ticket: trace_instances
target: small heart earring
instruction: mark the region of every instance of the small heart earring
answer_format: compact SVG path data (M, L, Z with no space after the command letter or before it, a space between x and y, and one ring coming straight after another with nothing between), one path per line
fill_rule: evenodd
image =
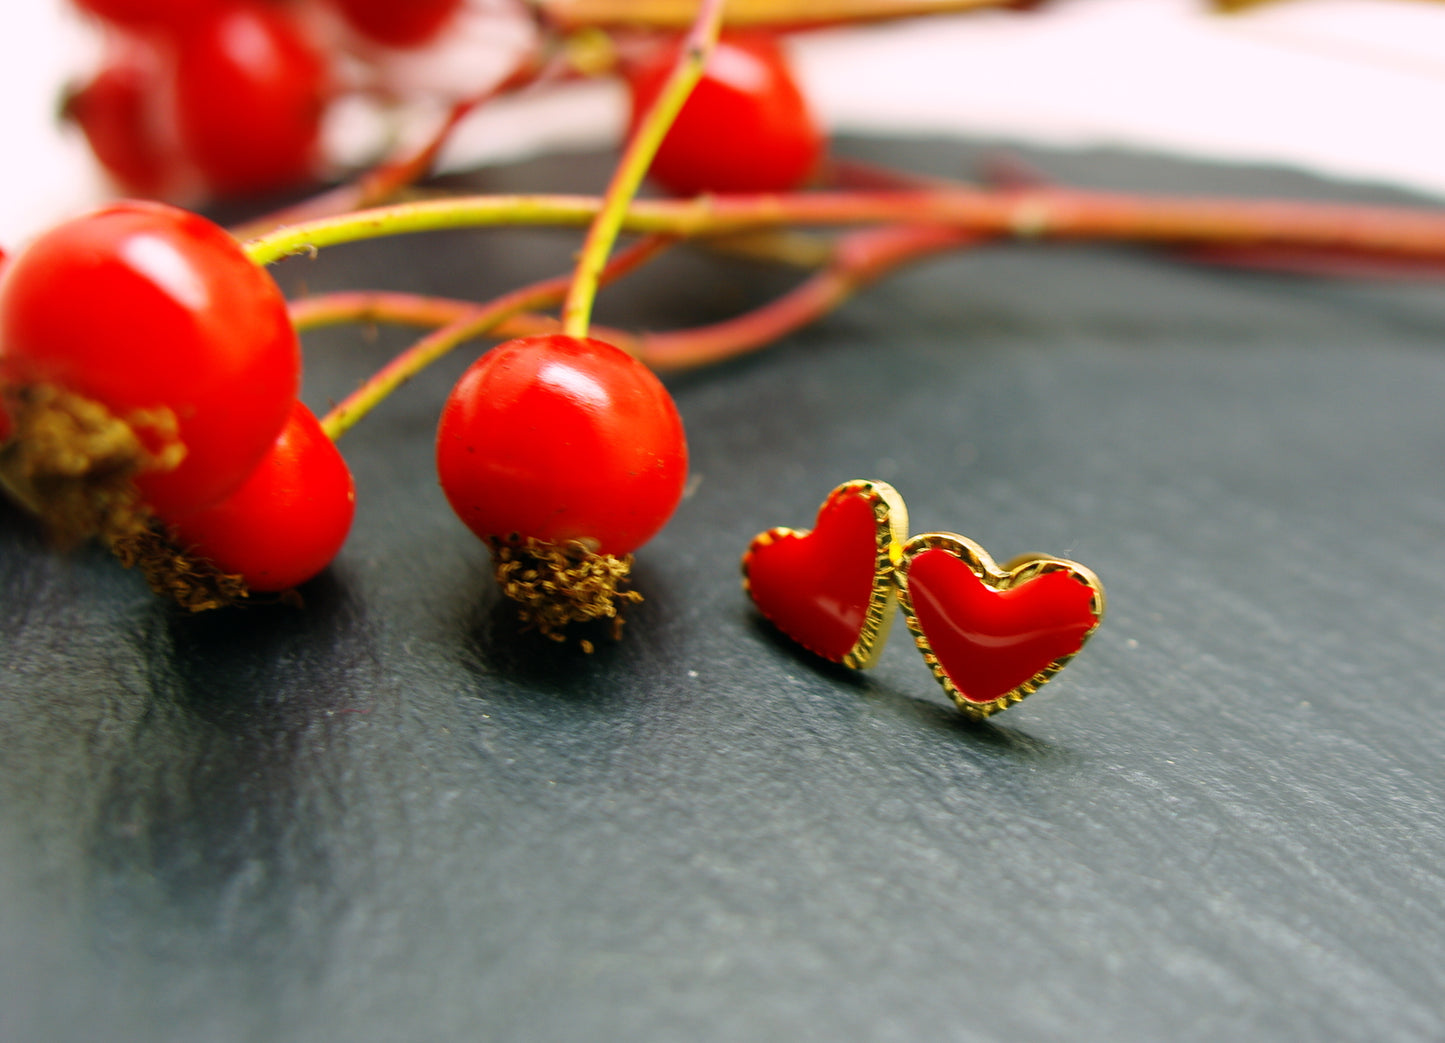
M878 660L896 604L901 604L909 628L928 666L959 709L979 719L1011 706L1042 686L1075 656L1102 621L1106 601L1102 585L1093 571L1066 559L1029 554L999 567L983 548L968 538L949 533L930 533L907 539L907 512L900 495L885 483L857 480L835 488L820 509L812 531L775 528L756 536L743 557L744 586L762 614L787 635L819 656L850 667L868 667Z
M874 665L888 634L896 607L897 589L891 578L907 534L907 512L900 495L887 483L855 480L834 488L820 508L811 532L777 527L755 537L742 558L743 584L761 613L795 641L824 658L856 669Z

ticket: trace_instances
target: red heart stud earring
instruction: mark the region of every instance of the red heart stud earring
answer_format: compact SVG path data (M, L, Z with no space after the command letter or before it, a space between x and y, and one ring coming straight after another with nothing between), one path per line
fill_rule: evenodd
M978 719L1013 705L1042 686L1075 656L1103 619L1105 600L1102 584L1091 570L1065 559L1028 554L1000 568L980 545L955 534L934 533L915 537L906 543L897 577L905 619L926 662L959 709Z
M952 533L931 533L906 539L907 511L899 494L885 483L856 480L835 488L820 508L812 531L775 528L754 538L743 558L744 586L763 615L795 641L822 657L856 669L873 665L882 650L896 603L902 606L908 627L933 674L961 710L979 719L1015 704L1042 686L1077 654L1103 619L1105 600L1102 584L1090 569L1062 558L1028 554L1001 567L975 542Z
M836 487L822 504L811 532L777 527L755 537L742 559L744 586L763 615L800 645L825 658L856 669L873 665L885 641L895 611L897 590L891 578L907 531L907 512L900 495L887 483L857 480Z

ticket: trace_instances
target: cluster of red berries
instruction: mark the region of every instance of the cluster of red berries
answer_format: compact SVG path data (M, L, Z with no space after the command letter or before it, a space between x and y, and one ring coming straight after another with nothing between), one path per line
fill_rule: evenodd
M310 410L296 400L302 366L299 346L279 289L225 231L195 214L163 204L121 201L53 227L5 264L0 280L0 475L13 493L61 528L79 523L82 535L100 534L125 557L145 559L158 528L171 552L167 562L149 561L171 593L209 603L218 591L174 587L200 583L194 564L203 561L255 591L286 591L330 563L349 532L356 494L347 465ZM670 517L682 494L688 456L681 422L671 398L654 375L631 356L601 341L557 335L516 340L488 352L462 377L442 411L437 450L440 482L458 515L497 551L532 552L540 544L621 559L656 533Z
M251 591L283 591L312 576L332 559L351 526L354 496L350 472L312 413L297 401L301 370L300 348L281 293L268 274L250 262L227 232L195 214L157 202L117 202L53 227L9 260L0 274L0 393L15 435L0 456L6 485L62 532L99 536L124 547L156 522L186 551L224 573L241 575Z
M329 56L332 24L340 20L357 37L391 48L420 46L438 36L464 0L325 0L324 4L278 3L273 0L75 0L76 5L105 24L107 58L92 79L68 93L63 112L83 130L98 161L126 192L147 196L252 194L310 180L316 172L322 120L335 86Z
M238 593L287 590L322 570L337 554L352 523L355 495L351 474L326 429L298 398L302 353L277 284L226 231L193 213L161 203L123 200L55 226L8 259L0 252L0 483L64 537L100 536L128 563L142 564L156 586L196 609L228 601L226 582ZM438 479L455 513L493 550L507 593L532 606L532 620L554 635L567 621L612 616L631 553L665 526L682 498L689 454L677 408L657 377L628 353L596 339L555 334L510 341L484 354L460 379L441 412L437 441ZM156 53L173 50L168 95L178 105L177 140L215 188L253 189L300 169L311 146L325 77L281 7L243 0L76 0ZM656 179L679 193L786 190L809 178L823 156L823 142L776 43L766 36L725 37L657 157ZM72 100L71 109L111 168L134 183L157 173L164 156L140 118L151 87L114 65ZM389 4L333 0L363 30L395 44L429 38L455 4ZM648 110L677 55L661 46L627 70L636 121ZM246 55L270 54L277 64L240 73ZM278 137L261 146L246 135L266 122ZM558 586L574 588L571 603L553 611ZM237 32L255 47L234 46Z
M422 47L441 37L466 0L288 0L74 0L82 10L104 21L108 54L99 72L69 92L62 111L83 131L99 163L126 193L155 198L200 194L218 196L253 194L305 182L317 174L322 118L337 89L331 57L349 38L385 49ZM726 37L716 49L706 76L653 165L654 179L677 194L793 189L815 171L822 153L822 138L774 37L757 32ZM622 68L631 93L634 125L657 95L678 54L662 45Z

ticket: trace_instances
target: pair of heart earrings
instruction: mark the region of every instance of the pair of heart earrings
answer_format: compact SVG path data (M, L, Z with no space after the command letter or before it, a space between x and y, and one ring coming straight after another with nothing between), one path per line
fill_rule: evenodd
M916 643L939 682L961 710L977 719L1005 709L1038 689L1074 657L1101 622L1105 606L1104 588L1091 570L1066 559L1028 554L999 567L982 547L961 535L934 532L908 538L907 509L897 491L882 481L852 480L834 489L821 506L812 531L774 528L755 537L742 559L744 586L762 615L799 644L823 658L853 668L872 667L880 655L897 606L901 606Z

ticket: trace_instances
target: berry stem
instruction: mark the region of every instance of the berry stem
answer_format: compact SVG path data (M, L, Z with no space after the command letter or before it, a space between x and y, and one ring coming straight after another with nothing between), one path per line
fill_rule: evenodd
M696 328L641 334L616 343L654 369L664 371L691 369L720 362L761 348L831 312L853 296L855 292L905 264L982 241L975 233L945 227L908 225L867 229L850 233L837 243L832 263L781 297L735 318Z
M694 328L639 334L610 329L602 332L603 339L632 354L654 369L678 371L714 364L760 348L836 309L858 290L908 263L980 240L973 233L942 227L907 225L854 231L833 245L824 268L781 297L733 319ZM299 300L292 305L292 320L302 329L349 321L379 321L436 328L456 326L482 317L484 306L464 301L407 294L367 292L330 294ZM556 320L546 316L513 314L489 331L501 336L523 336L556 330ZM614 265L630 262L631 254L626 252L615 257Z
M347 323L377 324L382 323L426 329L434 329L475 316L486 305L466 300L388 291L340 291L299 298L291 302L289 312L292 323L298 332ZM561 332L560 320L553 315L523 311L510 316L488 331L493 336L504 339ZM623 332L593 324L593 328L602 339L630 336Z
M1356 249L1284 245L1225 244L1175 246L1169 249L1171 255L1191 263L1336 278L1415 281L1445 279L1445 258L1399 258ZM879 189L884 188L967 187L965 183L954 179L928 178L888 168L844 161L834 165L834 182L837 187ZM980 179L995 189L1043 189L1068 190L1012 150L1002 149L987 155L981 164Z
M713 324L693 328L638 334L609 329L602 337L657 370L683 370L714 364L760 348L834 310L862 288L904 265L937 253L982 242L987 238L971 231L939 226L898 225L854 231L828 247L820 271L782 296L747 313ZM467 319L480 307L472 303L404 294L346 293L301 300L293 304L293 317L300 328L342 321L379 321L437 327ZM1266 247L1240 247L1241 254L1214 255L1218 247L1188 259L1260 267L1273 266L1296 271L1316 270L1324 274L1445 276L1442 261L1404 261L1394 258L1372 264L1366 254L1275 252ZM556 321L545 316L517 315L495 329L499 335L516 336L553 330ZM824 245L811 243L806 256L813 259Z
M561 277L538 282L518 289L485 304L472 306L392 359L321 419L322 430L335 441L394 391L426 367L462 343L495 329L499 324L521 312L557 304L567 292L569 278ZM655 256L669 245L669 241L660 237L649 237L616 256L601 275L609 281L630 272Z
M263 266L293 255L312 253L327 246L407 234L459 228L513 225L541 225L574 226L586 223L596 214L600 203L595 197L547 195L479 195L400 203L311 220L275 229L243 244L243 248L252 261Z
M1000 190L960 188L916 191L836 192L695 198L690 200L633 200L624 213L621 230L686 238L785 226L907 223L946 226L987 236L1039 240L1132 242L1159 245L1234 245L1307 247L1384 257L1445 259L1445 211L1419 208L1197 197L1177 198L1045 188ZM601 209L601 200L590 196L526 195L522 196L475 196L397 204L282 228L245 244L244 250L258 265L336 244L439 229L509 225L579 225L591 221Z
M562 311L563 332L574 337L586 337L599 277L631 203L663 139L703 73L707 59L718 37L725 0L703 0L676 64L656 100L625 147L603 197L601 207L589 228Z
M292 324L299 332L348 323L373 324L383 323L429 329L441 327L472 315L485 306L470 301L401 292L358 290L325 293L298 298L289 302L289 314Z

